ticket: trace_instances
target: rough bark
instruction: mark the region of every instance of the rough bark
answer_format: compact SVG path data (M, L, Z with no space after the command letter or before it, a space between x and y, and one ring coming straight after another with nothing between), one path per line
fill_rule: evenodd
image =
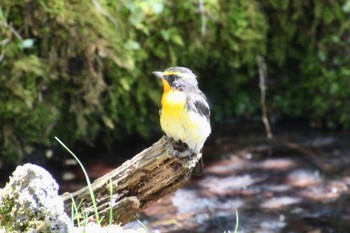
M191 174L192 170L202 155L200 154L193 154L187 149L181 151L175 150L171 142L165 136L151 146L124 163L119 167L107 174L94 181L91 185L95 197L100 219L103 217L102 223L108 221L111 206L113 209L113 222L124 224L136 218L136 214L146 207L168 194L175 191L187 181ZM65 202L65 210L70 213L73 199L77 205L81 203L80 212L85 212L91 221L95 218L93 207L88 187L86 187L73 193L66 193L61 196ZM112 184L112 196L110 193L110 188Z

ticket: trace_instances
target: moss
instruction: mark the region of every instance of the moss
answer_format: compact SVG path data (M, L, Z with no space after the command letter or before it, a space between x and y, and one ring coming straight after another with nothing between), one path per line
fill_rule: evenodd
M261 2L253 1L203 1L203 8L195 1L138 0L134 1L97 1L53 0L45 1L3 0L0 10L0 41L9 40L3 47L5 51L0 70L0 129L1 154L20 162L28 152L27 148L37 145L51 146L53 135L73 144L82 141L88 143L96 141L98 135L100 140L109 144L129 134L139 134L146 137L159 128L157 113L161 91L160 83L151 76L151 71L175 65L188 66L201 76L200 85L207 95L212 107L214 119L218 120L240 116L255 116L260 109L256 55L264 56L268 69L268 108L278 114L294 118L306 117L312 125L350 128L349 107L349 59L347 55L349 28L349 9L345 0L334 3L315 1L287 1L282 4L275 0Z

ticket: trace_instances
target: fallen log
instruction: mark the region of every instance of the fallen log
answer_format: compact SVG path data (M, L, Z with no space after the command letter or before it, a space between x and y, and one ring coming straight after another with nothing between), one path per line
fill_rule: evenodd
M102 224L107 222L109 218L110 208L113 208L113 222L119 224L124 224L135 219L138 212L150 205L169 193L173 192L184 184L190 176L193 169L203 154L194 154L187 149L175 150L173 144L165 135L162 138L151 146L124 163L119 167L99 178L94 181L91 186L95 196L99 217L102 221ZM65 203L65 210L70 214L72 206L72 199L77 205L81 203L80 210L92 221L95 219L93 206L88 188L87 186L73 193L64 193L62 197ZM112 187L112 196L109 188Z

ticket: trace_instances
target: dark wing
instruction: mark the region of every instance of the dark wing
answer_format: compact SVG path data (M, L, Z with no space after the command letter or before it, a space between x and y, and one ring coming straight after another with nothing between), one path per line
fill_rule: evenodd
M198 112L199 113L204 116L209 120L210 116L210 111L208 103L200 100L199 101L195 101L194 104Z
M210 110L209 105L205 96L202 92L198 91L200 92L189 94L187 100L187 108L192 111L194 111L207 118L208 122L210 121Z

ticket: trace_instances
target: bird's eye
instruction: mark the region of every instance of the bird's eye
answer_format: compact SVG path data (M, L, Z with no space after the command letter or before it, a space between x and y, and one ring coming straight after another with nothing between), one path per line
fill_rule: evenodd
M169 83L173 83L176 78L176 76L172 74L172 75L167 76L167 79Z

